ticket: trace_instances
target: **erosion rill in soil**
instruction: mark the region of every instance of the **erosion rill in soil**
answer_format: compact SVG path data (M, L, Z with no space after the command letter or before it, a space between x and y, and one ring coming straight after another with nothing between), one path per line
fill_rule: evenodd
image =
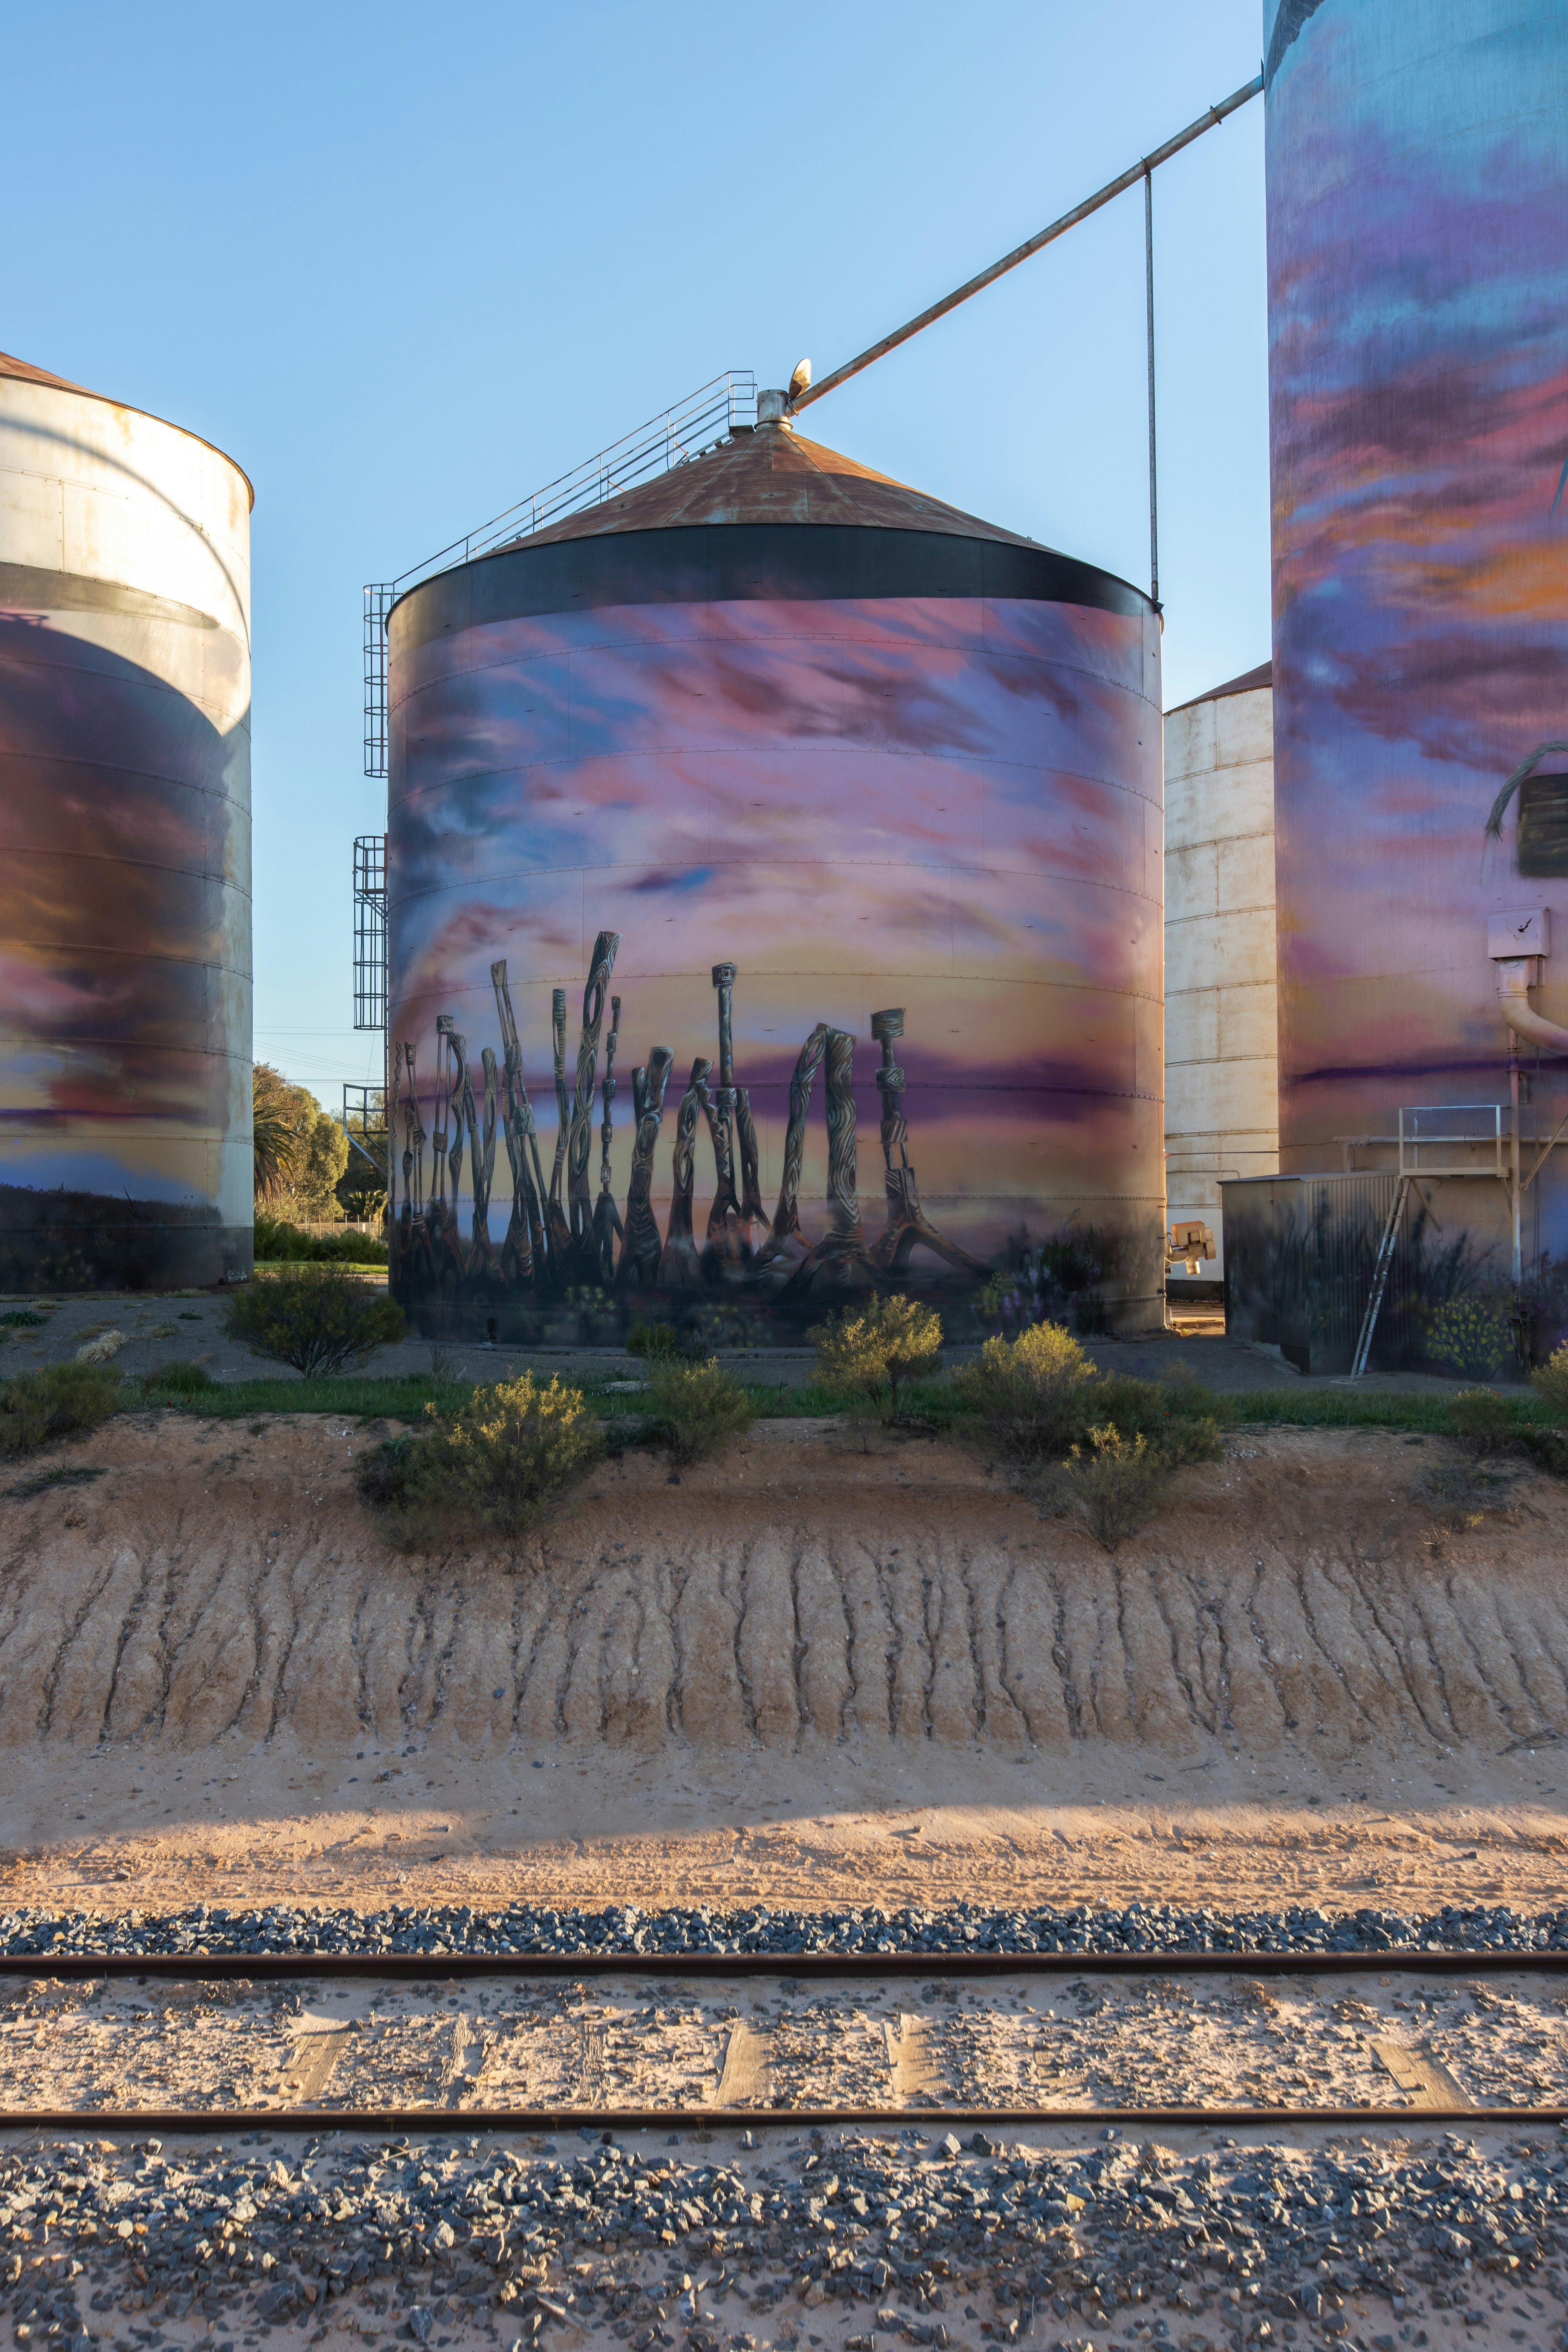
M810 1423L773 1422L675 1487L647 1454L605 1465L556 1524L515 1552L401 1555L384 1546L353 1486L354 1458L376 1436L321 1415L251 1429L154 1413L119 1418L59 1459L101 1476L0 1503L0 1896L168 1908L205 1901L505 1906L520 1888L542 1906L859 1907L873 1888L882 1907L1145 1902L1427 1913L1505 1900L1533 1913L1561 1900L1563 1841L1553 1758L1568 1727L1568 1624L1562 1585L1568 1501L1560 1483L1521 1470L1506 1517L1441 1538L1415 1488L1433 1453L1385 1433L1248 1433L1220 1462L1185 1471L1159 1518L1112 1558L956 1444L859 1440Z
M1557 1762L1568 1728L1564 1489L1521 1468L1466 1532L1436 1519L1421 1482L1435 1455L1390 1433L1251 1432L1182 1478L1158 1517L1111 1558L971 1451L776 1422L675 1485L646 1453L605 1465L557 1523L515 1550L405 1556L384 1547L352 1486L355 1455L381 1433L322 1416L248 1427L153 1413L120 1417L57 1461L99 1475L0 1499L0 1897L5 1943L37 1961L10 2027L58 2070L108 2015L104 1999L47 1996L48 1954L378 1948L443 1954L859 1950L1018 1950L1508 1953L1561 1949L1567 1933ZM11 2138L0 2156L0 2283L19 2342L136 2347L329 2328L438 2344L616 2341L710 2352L921 2344L1131 2345L1557 2343L1565 2170L1557 2136L1409 2123L1338 2135L1300 2128L1106 2137L1048 2124L961 2149L914 2131L801 2133L782 2110L723 2135L479 2138L446 2106L427 2132L393 2141L258 2136L242 2118L154 2147L123 2134ZM178 2003L150 1983L143 2034L180 2034ZM1530 2033L1550 2073L1548 2000ZM1271 2102L1286 2072L1252 2058Z

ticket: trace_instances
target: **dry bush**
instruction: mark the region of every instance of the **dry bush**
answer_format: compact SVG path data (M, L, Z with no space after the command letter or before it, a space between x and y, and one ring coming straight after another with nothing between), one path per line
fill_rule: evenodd
M542 1518L601 1456L602 1434L580 1391L564 1387L553 1376L546 1386L527 1371L517 1380L478 1391L454 1416L444 1418L434 1405L425 1408L432 1427L426 1435L396 1439L359 1458L355 1481L363 1498L386 1512L395 1538L408 1549L444 1542L462 1534L486 1533L516 1538Z
M1090 1400L1096 1420L1113 1425L1125 1439L1143 1434L1172 1467L1222 1458L1223 1440L1213 1393L1182 1366L1169 1381L1154 1381L1126 1374L1108 1373L1098 1381Z
M1165 1454L1141 1433L1130 1440L1111 1423L1089 1429L1084 1445L1075 1445L1064 1475L1069 1494L1087 1531L1110 1553L1145 1524L1162 1502L1173 1476L1173 1466Z
M402 1310L391 1300L378 1297L351 1271L336 1265L310 1265L267 1276L236 1292L227 1306L226 1328L258 1353L287 1363L308 1378L334 1374L349 1364L363 1362L376 1347L402 1339L407 1328Z
M1481 1455L1518 1451L1518 1431L1512 1404L1508 1398L1487 1387L1463 1390L1447 1401L1447 1411L1455 1439L1470 1454Z
M1512 1344L1510 1322L1500 1299L1483 1295L1451 1299L1433 1315L1427 1326L1427 1353L1437 1361L1447 1363L1472 1380L1485 1380L1496 1374L1508 1360Z
M149 1402L156 1402L160 1394L175 1397L186 1397L213 1388L216 1384L211 1376L201 1364L184 1360L172 1360L153 1370L146 1379L146 1391Z
M119 1408L121 1393L121 1376L101 1365L70 1362L41 1370L16 1374L0 1389L0 1455L17 1455L33 1452L55 1439L89 1431L100 1425Z
M718 1452L725 1444L747 1433L756 1417L757 1406L739 1382L714 1360L694 1367L655 1357L649 1363L647 1386L651 1411L649 1433L665 1445L676 1468L688 1466Z
M986 1341L978 1360L955 1371L953 1384L990 1445L1002 1456L1023 1464L1059 1458L1084 1434L1098 1402L1098 1373L1077 1339L1059 1325L1042 1323L1028 1328L1011 1342L998 1336Z
M1531 1384L1555 1411L1568 1416L1568 1343L1557 1349L1545 1364L1531 1372Z
M1489 1515L1511 1516L1517 1507L1510 1476L1480 1466L1474 1460L1461 1459L1438 1463L1410 1487L1412 1498L1434 1513L1426 1538L1430 1550L1440 1553L1447 1538L1472 1530Z
M805 1334L816 1349L815 1377L825 1386L854 1396L863 1412L877 1419L896 1420L900 1412L900 1391L903 1384L932 1370L938 1362L942 1338L941 1321L935 1311L900 1295L870 1299L864 1307L845 1308Z
M682 1359L687 1351L682 1336L672 1326L639 1318L633 1323L626 1338L625 1349L629 1356L647 1359L653 1361Z

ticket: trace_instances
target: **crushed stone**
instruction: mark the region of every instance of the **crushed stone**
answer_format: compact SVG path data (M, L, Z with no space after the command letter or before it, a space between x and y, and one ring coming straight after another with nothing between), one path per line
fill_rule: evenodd
M1568 1949L1568 1906L1528 1915L1503 1905L1450 1906L1414 1916L1377 1907L1340 1915L1309 1907L1224 1912L1135 1902L1130 1905L1007 1909L964 1905L937 1910L860 1908L810 1912L769 1906L561 1908L395 1906L377 1910L279 1906L234 1909L203 1904L169 1913L18 1908L0 1912L0 1952L13 1957L284 1953L384 1953L438 1957L493 1955L977 1953L1343 1953L1438 1950L1531 1952Z

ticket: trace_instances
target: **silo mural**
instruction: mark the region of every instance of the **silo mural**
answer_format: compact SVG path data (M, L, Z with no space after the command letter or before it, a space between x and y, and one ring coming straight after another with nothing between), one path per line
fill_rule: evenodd
M1568 736L1568 501L1557 503L1568 452L1568 7L1562 0L1269 0L1265 11L1274 560L1274 646L1281 1169L1293 1172L1387 1169L1400 1108L1510 1104L1512 1032L1501 1017L1487 921L1496 912L1556 906L1560 946L1539 965L1534 1004L1555 1022L1568 1021L1568 868L1519 858L1512 812L1500 845L1489 852L1482 831L1499 785L1537 745ZM1429 1192L1423 1246L1437 1288L1510 1285L1509 1186L1468 1178ZM1522 1195L1522 1262L1537 1282L1568 1252L1568 1185L1561 1145ZM1526 1043L1520 1082L1525 1173L1568 1108L1568 1066Z
M232 462L195 436L0 356L0 1284L10 1291L210 1285L250 1272L250 1118L248 482Z
M771 425L645 489L416 588L392 612L388 890L395 1090L395 1279L411 1303L437 1298L517 1326L544 1300L588 1292L623 1313L719 1300L766 1319L895 1285L957 1302L1041 1250L1089 1313L1131 1325L1157 1319L1161 1273L1160 744L1157 623L1140 591L941 506Z

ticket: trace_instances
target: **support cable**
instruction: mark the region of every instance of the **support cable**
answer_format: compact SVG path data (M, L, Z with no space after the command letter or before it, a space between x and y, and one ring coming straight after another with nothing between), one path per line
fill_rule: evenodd
M1157 612L1160 608L1157 515L1156 404L1152 189L1152 173L1146 164L1144 171L1144 195L1147 373L1148 378L1149 487L1151 555L1151 600Z
M796 412L838 386L993 283L1111 201L1258 95L1264 87L1260 74L1199 117L1180 132L1035 236L908 322L803 392L792 404Z

